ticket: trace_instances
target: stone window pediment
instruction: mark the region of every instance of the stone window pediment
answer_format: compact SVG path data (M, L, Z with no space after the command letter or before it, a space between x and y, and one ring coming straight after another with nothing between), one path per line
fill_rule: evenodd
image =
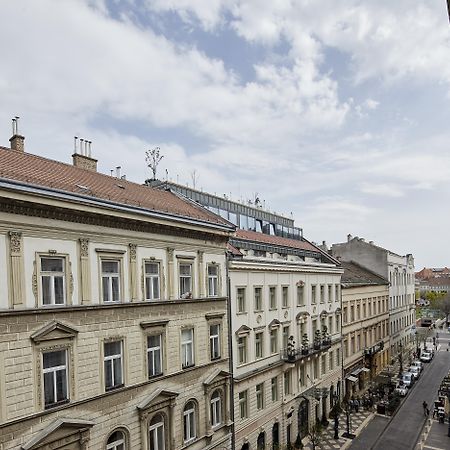
M38 450L44 448L58 448L63 447L69 444L78 444L80 449L85 449L87 442L89 439L89 430L94 424L94 422L80 419L69 419L59 418L41 431L32 439L27 443L21 447L21 450Z
M251 330L251 328L245 325L243 325L236 331L236 335L241 336L247 335L250 334Z
M268 325L268 328L271 329L276 329L281 326L281 322L277 319L273 319Z
M296 316L296 320L297 322L307 320L307 318L311 315L307 312L299 312Z
M142 419L146 417L153 412L159 410L168 406L174 406L176 397L180 394L177 392L168 390L160 388L158 388L145 398L142 402L137 405L137 408Z
M33 342L38 343L63 339L71 339L75 338L78 332L77 330L73 328L63 324L61 322L53 321L33 333L30 337Z
M203 382L203 383L205 387L209 387L214 386L220 383L221 384L231 376L230 372L223 370L219 369L215 369Z

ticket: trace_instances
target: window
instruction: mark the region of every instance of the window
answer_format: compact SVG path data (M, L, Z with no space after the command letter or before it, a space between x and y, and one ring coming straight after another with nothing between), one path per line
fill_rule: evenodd
M116 341L114 342L109 342L104 344L104 364L105 386L106 391L123 386L123 354L122 356L123 348L123 341Z
M59 258L41 257L40 261L41 267L41 277L42 299L43 305L58 305L65 304L65 258Z
M331 372L334 368L334 355L333 351L330 351L329 356L329 369Z
M263 357L263 333L261 332L257 332L259 333L255 333L255 358L258 359Z
M324 303L325 301L325 289L324 285L320 285L320 303Z
M145 262L144 268L145 270L145 300L160 300L160 267L159 263Z
M318 358L316 358L313 363L313 379L317 379L319 376L319 362Z
M335 287L335 300L336 302L340 302L340 287L341 286L337 285Z
M311 286L311 302L312 304L316 304L316 286L312 285L314 286Z
M208 265L208 296L211 297L218 296L218 266L216 265Z
M271 393L272 401L274 402L278 401L278 377L273 377L271 380Z
M286 308L287 307L289 306L289 287L287 286L283 286L282 289L282 307Z
M298 287L297 285L297 306L304 306L304 287L303 285L299 285Z
M326 355L322 355L321 360L321 370L322 376L325 375L326 371Z
M238 362L239 364L243 364L247 362L247 336L242 336L238 338Z
M262 309L262 288L260 287L255 287L254 290L254 303L255 311L261 311Z
M276 287L270 287L269 289L269 293L270 309L276 309L277 307L276 291Z
M264 408L264 385L265 384L261 383L257 385L256 386L256 404L257 410L260 410Z
M149 378L163 374L162 373L162 336L160 333L159 335L147 336L147 350L148 372L148 376Z
M271 354L279 353L278 352L278 329L274 329L270 331L270 348Z
M184 442L188 442L196 438L196 410L194 401L189 401L186 405L184 409L183 415L184 423Z
M340 363L340 349L338 349L340 348L336 349L336 364L339 365Z
M284 326L283 329L283 336L282 334L283 342L283 348L286 349L288 348L288 342L290 334L290 327L288 326Z
M107 442L106 449L107 450L125 450L125 436L123 432L121 431L114 431L116 432L112 433Z
M211 423L212 427L216 427L220 425L222 421L222 413L221 398L220 393L217 389L212 395L211 398L210 409L211 419Z
M328 285L328 302L332 302L332 285Z
M246 312L246 292L245 288L241 287L242 288L237 288L237 310L239 313Z
M101 262L102 282L102 294L103 302L120 302L120 261L116 260L103 260L103 258Z
M181 344L182 368L186 368L194 365L194 330L191 328L182 330L181 335Z
M150 450L166 450L165 443L165 432L164 417L160 414L156 414L152 419L149 426L149 432Z
M213 324L215 325L210 325L209 329L210 329L209 335L210 345L210 359L213 360L220 358L220 325L218 324Z
M301 386L306 386L306 370L305 365L301 365L300 368L300 377L299 381Z
M44 399L45 409L50 408L69 401L68 386L67 350L62 350L58 351L46 352L42 354L43 360Z
M240 418L243 419L248 418L248 397L247 390L239 393L239 404Z
M289 370L285 372L284 373L284 391L285 395L290 394L291 392L291 371Z
M180 295L181 298L186 298L192 295L192 263L180 263L179 267Z

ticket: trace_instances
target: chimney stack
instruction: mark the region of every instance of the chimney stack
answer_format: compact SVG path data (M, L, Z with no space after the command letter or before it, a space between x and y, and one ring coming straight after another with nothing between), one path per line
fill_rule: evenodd
M24 141L25 137L19 134L18 127L18 122L19 118L20 117L16 116L12 120L12 136L9 140L11 144L11 149L19 151L24 152Z
M352 238L352 236L353 235L349 234L347 236L347 242L350 242Z
M92 141L80 138L78 136L74 136L74 152L72 156L73 160L73 165L77 167L96 172L97 170L97 163L98 161L91 156L91 149Z

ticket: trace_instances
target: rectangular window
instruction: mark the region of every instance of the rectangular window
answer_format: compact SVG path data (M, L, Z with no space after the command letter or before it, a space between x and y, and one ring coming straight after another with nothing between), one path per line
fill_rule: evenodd
M210 359L213 360L220 358L220 324L216 324L209 327L210 331L209 337L210 343Z
M243 364L247 362L247 336L242 336L238 338L238 362L239 364Z
M340 285L336 285L335 288L335 302L340 302Z
M160 300L160 267L159 263L149 262L145 262L145 300Z
M276 287L273 287L273 286L269 288L269 293L270 309L276 309L277 307L276 291Z
M65 258L47 257L40 257L41 271L42 305L60 305L65 304Z
M289 287L287 286L283 286L282 289L282 307L286 308L287 307L289 306Z
M257 410L260 410L264 408L264 385L265 384L261 383L257 385L256 386L256 402Z
M191 328L182 330L181 335L181 346L182 368L186 368L194 365L194 332L193 328Z
M304 287L303 285L299 285L298 287L297 285L297 305L300 306L304 306Z
M220 393L216 390L215 392L211 398L211 406L210 410L211 416L211 423L212 427L216 427L222 423L222 410Z
M332 302L332 285L328 285L328 302Z
M340 363L340 349L338 349L340 348L336 349L336 363L339 367Z
M321 362L321 372L322 376L325 375L326 371L326 356L324 355L322 355Z
M331 372L334 368L334 355L333 351L330 351L329 356L329 369Z
M218 296L218 269L219 269L217 265L208 265L208 296L211 297Z
M286 370L288 371L284 372L284 391L285 395L290 394L291 392L291 372L290 370Z
M263 333L261 332L257 333L255 333L255 358L258 359L263 357Z
M104 364L105 386L106 391L120 387L124 385L123 376L123 341L115 341L115 342L104 343Z
M180 298L188 298L192 296L192 263L179 263L179 271L180 293Z
M286 349L288 348L288 342L290 334L290 327L288 326L284 326L283 328L283 332L282 336L283 340L283 348Z
M43 362L43 373L44 395L44 405L46 409L50 408L69 401L68 386L67 350L58 351L46 352L42 354Z
M274 402L278 401L278 377L273 377L271 380L271 393L272 401Z
M246 289L242 287L241 288L237 288L237 310L239 313L246 312Z
M312 285L314 286L311 286L311 302L312 304L316 304L316 286Z
M270 346L271 354L279 353L278 352L278 329L274 329L270 331Z
M157 335L147 336L147 350L148 372L148 377L151 378L162 374L162 335L161 334Z
M336 328L336 333L339 333L340 331L340 321L341 319L339 315L337 317L336 315L336 319L335 326L336 324L335 330Z
M248 395L247 396L247 391L243 391L239 393L239 404L240 418L243 419L248 418L248 403L247 399Z
M313 379L315 379L319 378L319 360L316 358L313 363Z
M348 319L348 308L346 307L344 307L343 312L343 322L344 324L347 323Z
M101 259L102 283L102 294L103 302L120 302L120 261L116 260L107 260Z
M300 377L299 381L301 386L306 386L306 369L305 365L301 365L300 368Z
M254 305L255 311L261 311L262 309L262 288L260 287L255 287L254 290Z
M320 303L324 303L325 301L325 287L324 285L320 285Z

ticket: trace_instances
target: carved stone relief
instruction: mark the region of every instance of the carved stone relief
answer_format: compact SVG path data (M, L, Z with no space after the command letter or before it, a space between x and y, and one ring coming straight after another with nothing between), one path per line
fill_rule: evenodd
M11 231L9 232L10 240L10 251L11 255L19 255L21 254L22 244L22 232L15 231Z

